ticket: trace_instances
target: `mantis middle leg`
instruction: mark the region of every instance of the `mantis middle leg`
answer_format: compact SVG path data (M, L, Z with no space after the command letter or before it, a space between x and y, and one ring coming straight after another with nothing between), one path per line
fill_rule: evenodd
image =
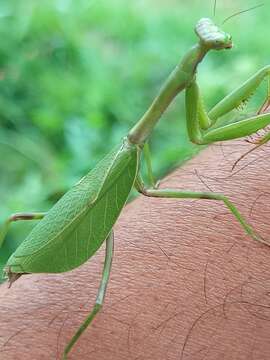
M155 188L156 184L155 179L153 172L151 157L149 143L145 143L143 150L147 169L148 178L149 184L150 182L151 187Z
M41 220L47 214L43 212L34 213L30 212L25 212L23 213L16 213L11 215L0 227L0 248L1 248L3 244L9 228L10 224L13 222L24 220ZM11 287L12 283L21 276L17 274L10 274L9 277L9 287Z
M22 220L40 220L47 214L44 212L40 212L34 213L30 212L26 212L24 213L16 213L11 215L3 224L0 228L0 249L3 244L5 237L8 231L9 227L12 222L14 222Z

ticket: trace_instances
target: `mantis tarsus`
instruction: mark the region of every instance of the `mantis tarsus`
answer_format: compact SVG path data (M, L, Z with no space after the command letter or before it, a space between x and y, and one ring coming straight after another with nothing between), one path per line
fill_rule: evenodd
M156 124L176 95L185 89L186 105L186 122L190 140L197 144L208 144L213 142L233 139L250 135L270 123L270 113L264 113L229 124L212 128L219 118L237 107L253 93L265 77L270 74L270 66L264 67L242 85L223 99L207 113L205 109L196 79L197 67L209 50L231 49L232 45L232 37L220 29L209 19L204 18L199 20L195 28L199 42L189 50L168 78L150 107L119 145L101 160L98 165L74 186L46 213L23 213L12 215L4 224L0 233L0 246L3 241L10 223L19 220L41 220L8 260L5 269L11 283L26 273L56 273L68 271L79 266L93 256L106 239L106 254L102 278L94 308L77 331L64 350L63 359L67 359L68 354L83 332L91 322L102 306L110 273L113 255L113 227L134 186L138 192L150 197L206 199L222 201L228 208L249 235L256 240L267 243L258 236L227 197L221 194L205 192L181 191L177 189L158 189L154 181L147 142ZM140 163L142 150L146 159L151 187L145 185L140 174Z

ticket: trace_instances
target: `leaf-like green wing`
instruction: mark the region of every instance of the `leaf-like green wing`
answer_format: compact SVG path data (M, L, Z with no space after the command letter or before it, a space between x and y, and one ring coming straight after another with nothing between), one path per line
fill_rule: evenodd
M7 272L16 273L63 272L79 266L92 256L101 245L108 235L117 219L128 197L136 177L138 166L138 160L140 151L138 147L129 143L125 138L122 145L108 154L98 165L63 196L37 225L9 259L6 265Z

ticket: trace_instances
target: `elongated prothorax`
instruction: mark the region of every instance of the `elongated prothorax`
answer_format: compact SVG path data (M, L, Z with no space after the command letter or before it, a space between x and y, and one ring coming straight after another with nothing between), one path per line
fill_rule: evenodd
M143 144L152 132L154 127L164 112L177 94L189 86L195 75L198 64L199 64L210 49L219 50L224 49L228 49L232 47L232 40L231 36L218 28L211 19L203 18L197 24L195 28L195 32L199 39L199 42L191 48L172 72L149 108L139 121L131 130L128 136L131 142L137 144Z

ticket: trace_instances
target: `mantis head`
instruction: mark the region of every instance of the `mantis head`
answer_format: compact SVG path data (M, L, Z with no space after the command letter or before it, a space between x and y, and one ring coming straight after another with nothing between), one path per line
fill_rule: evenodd
M195 28L195 32L199 38L202 45L208 49L213 49L217 50L228 49L232 48L233 44L232 43L232 39L231 35L225 32L218 28L211 19L207 18L202 18L197 23Z

